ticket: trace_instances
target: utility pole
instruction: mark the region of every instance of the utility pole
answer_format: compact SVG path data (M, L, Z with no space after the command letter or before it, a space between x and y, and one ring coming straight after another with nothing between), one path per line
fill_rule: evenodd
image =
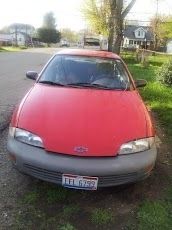
M25 40L25 46L27 47L28 46L28 42L27 29L27 24L25 24L25 35L26 33Z
M154 41L155 39L154 43L155 41L154 48L156 51L158 44L158 36L157 32L158 26L158 20L159 22L158 18L159 4L159 0L156 0L156 10L155 25L155 34Z
M18 31L16 30L18 30L17 25L16 23L15 28L15 46L18 46L18 42L17 35Z
M158 17L159 5L159 0L156 0L156 19Z

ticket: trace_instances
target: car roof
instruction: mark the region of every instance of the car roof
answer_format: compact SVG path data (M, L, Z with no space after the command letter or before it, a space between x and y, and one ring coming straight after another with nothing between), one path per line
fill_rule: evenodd
M122 59L116 54L111 52L105 51L90 50L88 49L62 49L64 50L60 50L56 55L60 54L69 55L85 56L90 57L94 57L107 58L118 59Z

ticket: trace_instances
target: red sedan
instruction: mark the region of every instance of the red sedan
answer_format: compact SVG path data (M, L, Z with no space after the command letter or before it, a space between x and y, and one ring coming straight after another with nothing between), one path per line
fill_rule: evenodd
M14 113L10 125L8 141L8 150L12 160L17 169L22 172L43 180L59 184L66 187L95 190L99 187L104 187L117 185L139 181L147 177L153 168L156 160L157 152L154 139L155 134L148 111L141 98L136 88L147 85L144 80L133 80L126 66L119 56L111 52L83 50L71 50L67 49L60 52L53 56L39 75L33 71L27 72L26 76L37 81L26 95L19 106Z

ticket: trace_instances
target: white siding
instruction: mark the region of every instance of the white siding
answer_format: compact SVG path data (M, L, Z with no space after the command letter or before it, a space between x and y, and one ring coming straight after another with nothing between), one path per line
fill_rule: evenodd
M169 41L167 45L167 53L172 53L172 41Z
M140 29L135 30L135 37L138 38L144 39L145 37L145 32L142 28L138 28Z
M19 46L24 46L25 44L25 38L23 34L19 33L17 33L17 42ZM15 44L15 40L16 38L15 34L13 34L11 35L12 39L14 45Z

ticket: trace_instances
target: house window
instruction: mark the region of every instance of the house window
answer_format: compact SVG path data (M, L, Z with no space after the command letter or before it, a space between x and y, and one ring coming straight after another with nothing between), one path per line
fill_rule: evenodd
M139 38L141 35L141 31L139 29L138 34Z
M133 45L133 40L129 40L129 45Z

